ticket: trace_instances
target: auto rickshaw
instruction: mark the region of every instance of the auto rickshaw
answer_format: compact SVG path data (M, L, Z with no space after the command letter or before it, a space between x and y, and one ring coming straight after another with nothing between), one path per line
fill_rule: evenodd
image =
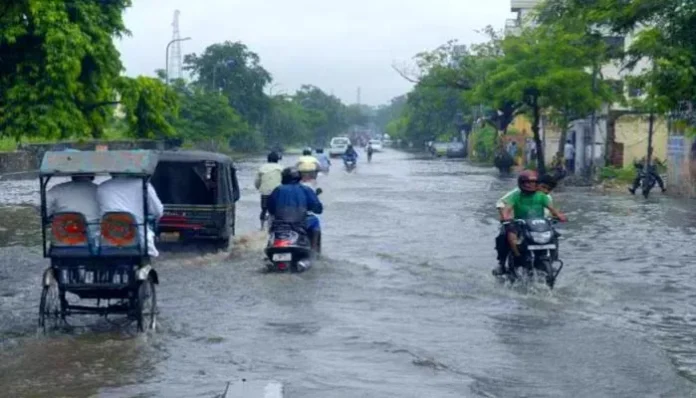
M211 242L217 249L226 250L229 246L231 237L235 235L235 202L241 197L235 168L231 158L223 154L202 151L176 150L158 152L159 161L151 182L164 206L164 214L159 221L157 232L158 242L170 243ZM167 246L157 246L163 249Z
M48 182L55 177L70 177L78 175L102 176L117 173L129 175L142 180L144 209L144 220L148 220L147 184L157 165L157 153L149 151L110 151L56 152L48 151L43 157L39 175L40 185L43 255L50 260L50 267L43 273L39 315L39 327L45 331L50 327L65 323L68 316L83 314L94 314L106 317L113 314L122 314L135 321L139 331L155 330L157 307L155 285L159 283L157 272L152 268L148 251L148 241L145 237L147 222L138 223L136 216L128 212L109 212L102 215L96 226L89 223L83 214L76 212L62 212L49 214L46 197ZM87 299L97 301L93 306L73 304L65 297L68 292L80 298L80 304Z

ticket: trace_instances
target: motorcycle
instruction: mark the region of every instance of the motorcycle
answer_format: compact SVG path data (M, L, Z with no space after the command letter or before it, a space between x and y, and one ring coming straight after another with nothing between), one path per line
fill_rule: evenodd
M296 226L282 223L273 223L269 229L269 234L267 246L264 250L267 258L266 267L269 272L293 272L297 273L307 271L312 265L312 259L321 252L321 232L318 232L318 251L316 252L312 249L310 238L306 229L302 226ZM322 190L318 187L317 195L321 194Z
M563 261L558 258L558 235L552 226L553 221L543 218L524 220L514 220L518 233L517 243L521 256L516 261L512 253L508 256L505 274L500 276L503 280L507 279L512 283L526 275L529 280L534 280L535 276L543 278L546 284L550 289L554 287L556 280L564 265Z
M349 160L346 160L345 163L345 167L347 172L352 172L356 167L356 165L357 161L353 159Z
M656 184L656 180L652 173L646 172L641 172L640 186L643 196L647 199L651 190Z

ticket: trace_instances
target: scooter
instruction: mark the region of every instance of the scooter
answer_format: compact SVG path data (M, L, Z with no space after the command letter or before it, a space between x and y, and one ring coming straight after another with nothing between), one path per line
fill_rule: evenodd
M347 160L346 162L345 160L345 165L346 171L350 173L351 172L356 168L356 160Z
M305 228L287 224L276 223L272 223L269 232L269 236L265 253L267 257L266 265L268 272L303 272L312 267L312 261L317 255L321 253L321 232L318 232L316 237L318 250L316 252L312 249L311 240L313 237L309 235ZM317 195L321 194L322 190L318 187Z

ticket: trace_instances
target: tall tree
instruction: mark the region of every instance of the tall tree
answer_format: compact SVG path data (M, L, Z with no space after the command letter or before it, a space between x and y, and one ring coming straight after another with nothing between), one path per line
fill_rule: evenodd
M122 66L113 39L128 33L124 25L122 17L124 10L132 4L130 0L95 1L85 0L59 1L29 0L21 1L9 0L0 4L0 104L0 134L17 138L28 134L48 138L62 138L87 135L100 136L106 123L116 97L115 89Z
M227 42L209 45L200 56L194 53L184 56L184 69L190 71L195 78L195 83L212 91L218 91L227 97L231 106L235 109L252 125L261 123L270 106L269 100L264 91L264 87L271 82L272 78L269 72L261 66L259 56L242 43L226 41Z
M519 36L506 37L502 44L504 54L480 89L491 93L498 102L509 101L523 103L532 118L532 129L537 147L537 167L540 172L545 172L545 158L539 130L543 110L574 108L579 115L588 112L601 105L601 99L593 95L592 84L592 76L587 69L591 61L586 47L579 45L583 38L582 34L558 30L537 29L527 29Z
M173 136L177 133L166 116L177 116L179 101L174 91L157 79L143 76L134 79L126 78L121 78L115 87L120 94L120 101L124 106L127 121L130 127L130 135L135 138L146 139L159 139Z
M337 97L328 94L316 86L308 85L304 85L294 94L293 101L302 106L308 113L307 117L308 123L313 135L312 139L315 144L323 144L327 143L331 136L342 132L348 125L345 116L345 106Z

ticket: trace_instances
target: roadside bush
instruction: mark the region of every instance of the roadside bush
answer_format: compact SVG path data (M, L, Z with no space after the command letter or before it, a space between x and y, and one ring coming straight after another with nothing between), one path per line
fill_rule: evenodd
M497 131L493 128L489 126L486 126L482 128L474 131L469 135L469 140L471 147L471 158L476 161L491 163L495 156L497 136Z
M637 171L634 167L622 168L610 166L600 168L599 176L601 180L613 180L619 182L624 182L629 183L633 181L637 175Z

